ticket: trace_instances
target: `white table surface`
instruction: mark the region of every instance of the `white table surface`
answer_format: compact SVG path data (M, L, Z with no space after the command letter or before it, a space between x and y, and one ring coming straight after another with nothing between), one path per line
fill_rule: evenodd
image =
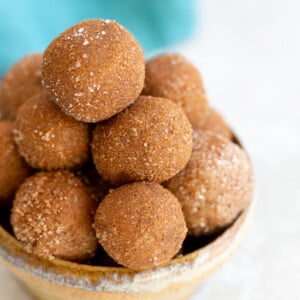
M218 108L241 137L252 158L255 167L258 204L252 226L246 239L236 253L222 268L201 284L197 292L190 300L236 299L241 300L280 300L284 299L295 300L300 299L300 124L300 1L294 0L207 0L202 2L201 30L189 41L172 49L185 54L197 65L202 72L211 104ZM31 298L8 273L4 268L0 265L0 300L31 300Z

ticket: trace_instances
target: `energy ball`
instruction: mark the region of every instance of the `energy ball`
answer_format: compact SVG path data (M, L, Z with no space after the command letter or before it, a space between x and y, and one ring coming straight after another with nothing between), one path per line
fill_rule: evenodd
M68 260L81 261L94 255L97 247L97 239L92 224L96 206L94 201L90 194L88 189L79 178L70 172L66 171L53 171L51 172L40 172L31 177L27 178L17 191L13 206L11 218L11 223L16 237L24 246L26 250L42 257L51 259L55 257Z
M166 99L144 96L140 96L134 104L116 116L105 122L98 124L93 133L92 146L92 153L95 166L103 178L113 184L120 184L133 181L148 181L161 182L172 177L185 167L191 155L192 147L192 128L187 118L180 107L171 101Z
M96 212L95 219L95 227L98 240L107 253L118 263L128 268L136 270L143 270L158 266L171 260L180 249L186 235L187 230L180 204L174 195L160 185L155 183L143 182L136 182L119 187L107 195L100 204Z
M146 71L145 84L143 94L159 97L167 98L180 105L186 114L194 129L197 129L200 124L201 126L201 120L205 120L207 109L207 100L201 77L197 69L187 60L182 56L178 54L163 54L147 62L146 67Z
M17 110L25 101L33 96L42 92L43 88L41 82L41 72L42 54L33 54L26 56L15 64L7 73L4 77L0 86L0 115L3 119L14 120L16 115Z
M85 123L79 122L63 113L58 106L48 99L44 92L28 100L19 108L16 119L14 133L14 138L18 148L19 152L29 165L35 168L44 170L71 169L77 168L84 164L88 159L89 153L89 125Z
M198 130L200 129L204 131L211 131L221 135L226 138L230 140L232 140L233 136L233 134L231 130L224 120L222 116L215 110L212 108L208 108L207 116L206 117L204 122L200 122L198 126L197 125Z
M241 148L225 138L212 132L207 131L201 133L195 138L193 152L190 160L186 168L169 181L166 186L180 201L187 224L189 234L197 236L216 232L232 223L242 210L245 209L252 199L253 189L253 177L252 170L249 159L245 153Z
M0 207L5 207L10 205L13 199L15 193L18 187L25 179L25 178L31 174L31 170L20 156L14 143L12 134L13 124L11 121L0 121Z
M89 122L97 122L107 119L121 111L134 102L139 95L143 87L145 74L145 64L143 50L131 33L130 33L115 21L95 19L81 22L68 29L53 40L44 53L42 69L43 84L50 98L60 106L65 113L80 121Z

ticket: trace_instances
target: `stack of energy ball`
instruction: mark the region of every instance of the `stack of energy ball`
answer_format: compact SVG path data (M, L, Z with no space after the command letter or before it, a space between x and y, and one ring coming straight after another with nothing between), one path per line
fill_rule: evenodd
M116 21L94 19L81 22L68 29L53 40L42 55L37 54L28 56L15 64L3 78L0 89L0 109L2 116L0 123L0 207L11 207L11 222L14 234L26 250L44 258L56 258L84 262L94 256L100 245L111 258L120 265L136 270L151 268L168 262L179 252L187 235L198 237L215 233L230 225L247 206L252 199L253 181L252 170L246 154L240 147L232 142L232 133L219 114L208 106L201 78L195 67L182 56L175 54L164 54L145 63L142 48L132 35Z

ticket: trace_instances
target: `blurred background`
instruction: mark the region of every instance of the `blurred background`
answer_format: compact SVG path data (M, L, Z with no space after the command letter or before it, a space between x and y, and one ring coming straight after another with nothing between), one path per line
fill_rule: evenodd
M178 0L120 1L54 1L48 2L32 1L0 0L0 58L1 72L5 71L12 62L26 53L43 50L53 37L66 28L83 18L100 17L115 19L120 22L137 36L149 56L166 50L177 51L185 55L198 67L202 74L211 105L218 109L241 138L252 159L256 175L256 210L252 226L246 239L235 255L219 270L202 284L191 300L214 299L265 300L300 299L300 105L300 0L213 0L191 1ZM32 300L0 265L0 283L1 299Z
M135 0L88 0L84 1L76 0L53 0L49 1L29 0L25 1L19 0L0 0L0 29L1 53L0 74L2 74L15 62L27 53L38 52L43 52L49 43L60 33L72 25L85 19L99 18L116 20L134 34L145 50L147 55L150 55L161 49L184 40L191 35L195 27L196 16L197 12L195 10L196 0L149 0L145 1Z

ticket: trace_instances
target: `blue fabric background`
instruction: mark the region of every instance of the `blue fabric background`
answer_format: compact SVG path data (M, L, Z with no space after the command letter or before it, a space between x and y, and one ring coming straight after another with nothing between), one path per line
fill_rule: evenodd
M0 74L2 74L17 60L26 54L34 52L40 52L44 50L52 39L67 28L81 20L92 18L102 18L115 19L123 25L134 34L148 54L156 50L177 42L188 36L192 31L195 19L194 8L195 0L113 0L109 1L101 0L88 0L84 1L74 0L55 0L49 1L27 0L0 0Z

